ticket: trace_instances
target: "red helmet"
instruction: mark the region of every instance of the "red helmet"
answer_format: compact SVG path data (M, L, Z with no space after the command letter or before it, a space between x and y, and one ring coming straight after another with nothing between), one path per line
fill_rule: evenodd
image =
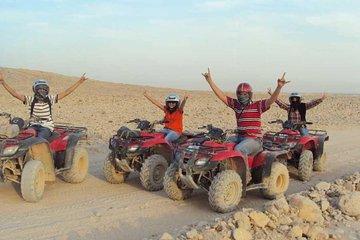
M240 83L237 88L236 93L237 97L238 96L240 92L245 92L249 94L250 100L252 97L252 86L251 88L250 84L246 83Z

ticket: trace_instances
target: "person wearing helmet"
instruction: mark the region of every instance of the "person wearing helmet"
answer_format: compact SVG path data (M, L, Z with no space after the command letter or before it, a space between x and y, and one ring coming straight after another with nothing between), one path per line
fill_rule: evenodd
M18 93L7 84L4 79L0 72L0 84L14 97L22 102L29 107L30 115L29 128L36 130L37 136L42 138L47 139L51 136L51 134L54 129L54 124L51 111L52 105L56 103L74 91L78 86L84 82L87 78L84 73L77 82L65 91L55 95L49 95L50 88L48 82L42 79L38 79L34 81L32 88L34 95L32 96L26 96Z
M285 103L278 99L275 101L278 106L282 109L288 112L288 121L292 123L306 122L306 111L318 105L326 98L325 94L320 98L319 99L315 99L309 102L305 103L302 102L302 97L300 93L296 92L292 92L289 96L289 104ZM300 134L304 136L309 134L309 132L305 124L299 127ZM269 87L268 92L271 96L271 90Z
M146 98L156 106L162 110L165 114L163 122L165 123L165 127L161 131L166 135L165 140L170 143L176 140L181 136L183 129L183 110L188 97L186 94L181 101L179 96L175 94L170 94L166 97L165 101L165 105L161 104L160 102L148 95L146 89L143 94Z
M252 101L253 93L252 87L247 83L240 83L236 90L236 99L225 95L223 91L219 88L217 86L212 79L209 67L207 72L202 74L217 97L227 106L234 110L237 123L237 128L238 132L236 136L230 139L231 140L237 143L233 149L240 152L243 154L246 165L248 156L249 155L253 155L262 149L261 117L261 114L269 109L270 105L274 103L278 96L282 87L290 81L285 81L285 72L283 75L277 82L277 88L270 98L257 101ZM250 179L251 175L247 165L247 171L248 179Z

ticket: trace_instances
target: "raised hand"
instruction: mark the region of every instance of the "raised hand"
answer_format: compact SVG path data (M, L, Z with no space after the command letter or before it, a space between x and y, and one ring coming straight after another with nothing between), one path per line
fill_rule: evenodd
M85 76L87 74L85 73L80 77L80 81L81 83L87 80L89 79Z
M285 76L286 72L284 72L281 78L277 80L279 88L280 87L282 87L286 84L290 82L291 81L287 81L285 78Z
M205 78L207 81L213 80L211 79L211 75L210 70L208 67L208 71L206 73L202 73L202 74Z
M321 98L321 100L325 100L326 96L327 97L325 93L324 92Z

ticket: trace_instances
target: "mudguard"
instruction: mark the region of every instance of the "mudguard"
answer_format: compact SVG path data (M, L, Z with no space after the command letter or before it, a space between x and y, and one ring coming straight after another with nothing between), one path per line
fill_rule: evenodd
M277 157L285 154L289 152L287 150L279 151L265 151L267 150L263 151L259 154L255 156L255 159L257 159L253 161L258 163L256 165L258 169L261 165L262 164L263 165L262 174L262 178L267 177L269 177L271 173L272 164L274 163L277 158Z
M32 160L37 160L42 162L45 170L46 175L45 176L45 181L51 181L51 182L55 181L55 171L54 162L50 148L49 144L48 143L45 139L40 138L38 142L31 145L28 150L25 157L25 163Z
M305 150L311 150L315 148L316 144L316 139L310 136L305 136L300 139L295 148L298 152L299 153L303 152Z
M15 154L9 157L13 158L12 159L20 157L25 156L31 146L37 144L43 143L47 143L47 141L45 139L36 137L34 138L29 138L21 141L21 144L19 148Z
M86 133L84 132L81 132L77 133L73 133L69 135L68 134L67 144L64 150L65 150L65 168L69 168L71 167L74 154L74 150L80 138L86 135Z
M315 150L314 155L315 153L314 159L318 158L318 157L322 156L324 149L324 145L325 141L329 140L328 139L328 136L326 135L322 136L321 135L318 139L318 145Z
M168 143L165 139L165 138L160 137L156 137L145 141L142 143L142 147L151 147L155 145L164 144L168 145Z
M234 150L229 150L231 151L218 151L216 155L212 157L210 161L220 161L231 158L240 158L244 160L244 156L239 152Z

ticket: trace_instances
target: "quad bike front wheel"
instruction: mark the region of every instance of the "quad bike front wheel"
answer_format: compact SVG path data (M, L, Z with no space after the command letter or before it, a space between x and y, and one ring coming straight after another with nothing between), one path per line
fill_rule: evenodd
M114 184L119 184L125 182L125 181L129 174L128 172L118 171L116 170L115 165L114 158L114 154L110 152L104 162L103 171L105 177L108 182Z
M162 189L163 187L163 183L165 172L168 166L167 160L161 155L157 154L153 154L146 158L141 168L140 175L140 179L143 186L143 187L149 191L157 191Z
M88 155L87 151L84 148L80 147L76 147L74 150L74 154L72 162L72 164L69 170L65 170L62 174L64 181L71 183L78 183L83 182L87 174L89 166Z
M270 176L264 179L263 181L267 187L264 189L262 189L262 193L265 198L270 199L275 199L278 195L282 194L287 191L289 184L289 173L287 168L284 164L277 162L275 162L272 164Z
M209 192L209 204L215 211L223 213L229 212L234 210L238 205L241 199L242 193L242 183L241 178L239 174L233 170L226 170L217 174L213 180L210 187Z
M44 192L45 184L45 170L42 162L37 160L31 160L26 163L22 172L21 179L21 192L22 196L26 201L31 202L38 202L42 197Z
M311 179L313 168L313 153L309 150L304 150L301 154L299 160L298 172L298 176L301 181L308 181Z
M177 164L173 163L168 167L168 168L165 173L164 181L163 186L164 184L164 189L167 195L170 199L180 201L180 200L184 200L190 197L193 191L193 189L189 188L181 188L181 183L180 178L178 172L177 173L178 168Z
M327 153L325 152L323 152L321 156L315 159L314 162L313 170L316 171L325 171L325 163L327 160Z

